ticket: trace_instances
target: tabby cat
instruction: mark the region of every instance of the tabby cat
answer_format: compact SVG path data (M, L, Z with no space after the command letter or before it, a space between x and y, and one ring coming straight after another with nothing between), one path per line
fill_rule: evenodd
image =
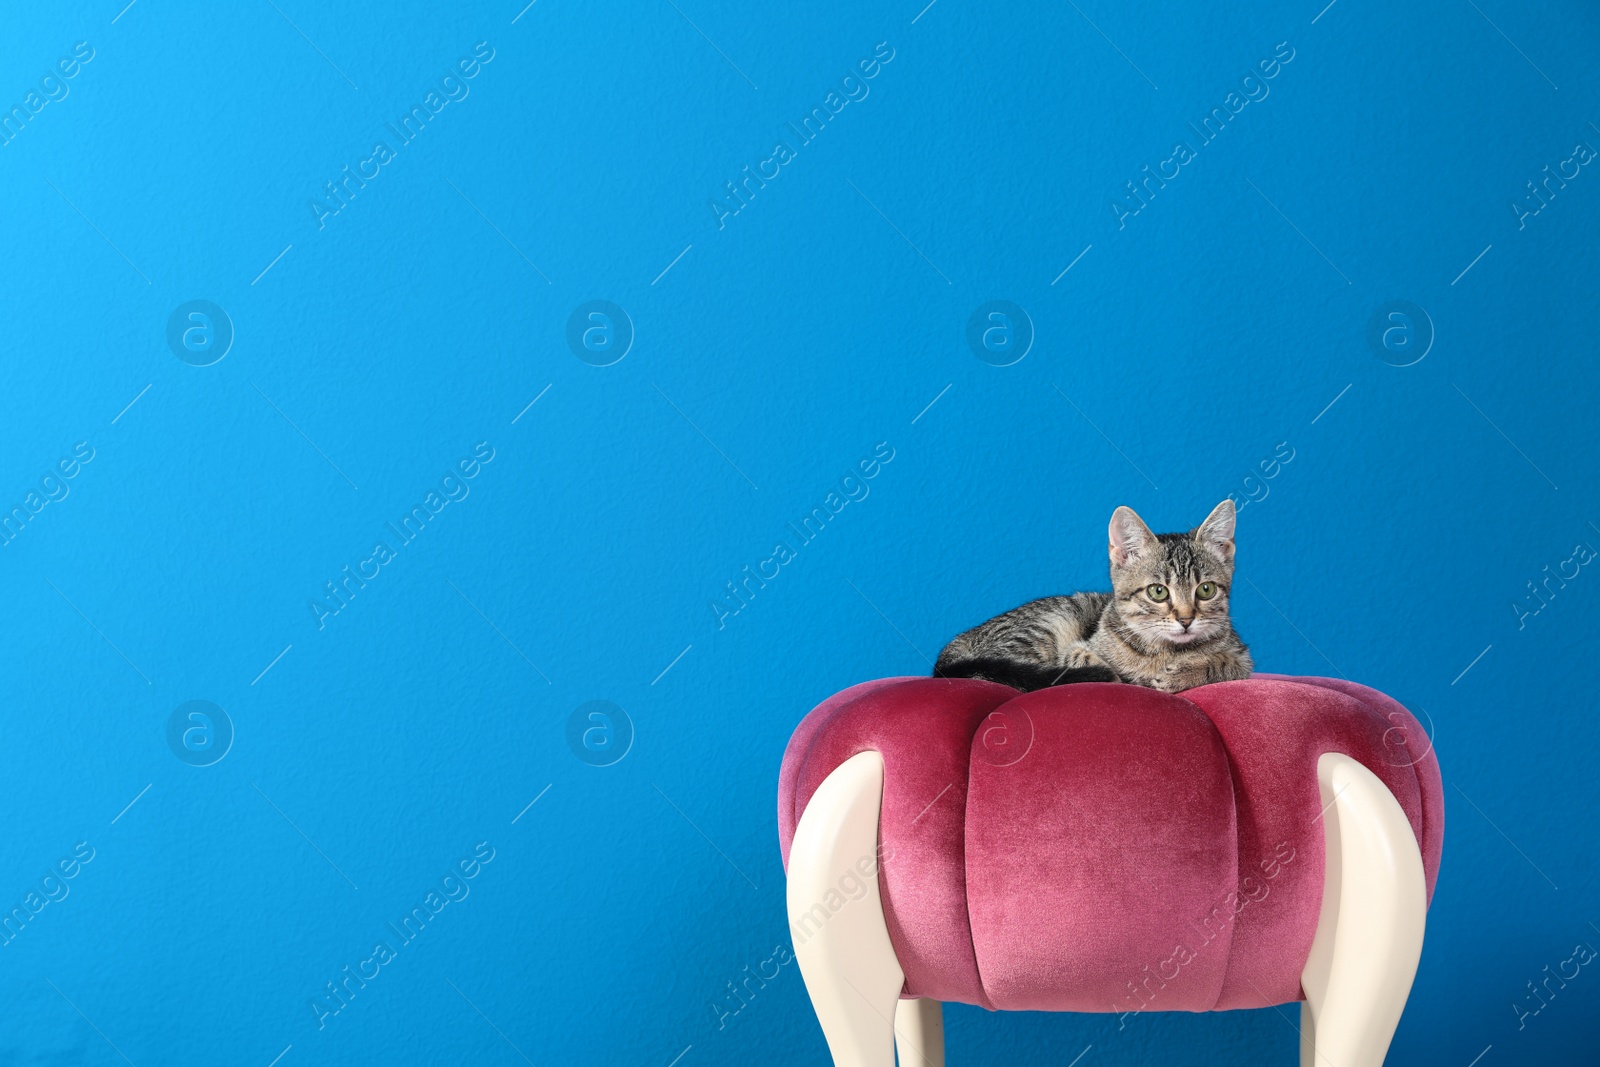
M1109 523L1111 593L1083 592L1031 601L958 635L940 654L933 674L939 677L972 677L998 682L1026 691L1075 682L1120 681L1174 693L1208 683L1249 677L1253 664L1247 648L1232 628L1228 610L1234 566L1235 507L1226 499L1192 532L1155 535L1128 506L1117 507Z

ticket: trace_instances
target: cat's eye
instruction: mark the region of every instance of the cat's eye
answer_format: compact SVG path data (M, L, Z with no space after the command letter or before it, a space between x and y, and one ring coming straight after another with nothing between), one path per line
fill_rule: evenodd
M1217 591L1217 586L1212 582L1202 582L1197 588L1196 593L1199 600L1208 600L1214 597Z
M1168 599L1169 593L1168 589L1164 586L1160 584L1151 584L1144 590L1152 601L1162 602Z

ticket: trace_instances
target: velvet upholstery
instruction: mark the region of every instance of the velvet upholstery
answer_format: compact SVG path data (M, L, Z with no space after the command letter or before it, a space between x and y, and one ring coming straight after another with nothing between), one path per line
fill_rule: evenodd
M1324 752L1344 752L1370 769L1394 794L1418 838L1431 901L1442 848L1443 798L1437 761L1422 727L1402 706L1375 690L1341 680L1260 675L1170 695L1124 684L1088 683L1026 693L970 679L902 678L865 683L839 693L810 712L793 734L781 768L778 819L784 863L804 805L830 772L859 751L878 750L886 763L877 875L891 942L906 974L905 994L1007 1009L1092 1011L1214 1010L1271 1005L1303 998L1299 983L1319 917L1325 867L1317 760ZM850 906L842 895L824 906Z

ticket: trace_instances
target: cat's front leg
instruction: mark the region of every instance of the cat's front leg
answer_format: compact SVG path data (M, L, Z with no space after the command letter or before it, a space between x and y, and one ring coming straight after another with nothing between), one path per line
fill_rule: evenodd
M1219 679L1212 676L1212 665L1204 660L1192 663L1176 662L1167 663L1159 673L1151 678L1148 683L1151 687L1166 693L1176 693L1203 685Z
M1249 678L1253 671L1253 661L1247 650L1242 647L1238 649L1226 651L1213 657L1208 667L1206 682L1242 680Z
M1254 666L1247 651L1231 651L1211 653L1192 663L1176 662L1167 664L1160 675L1151 682L1152 686L1165 692L1174 693L1221 681L1241 680L1249 677Z
M1094 652L1086 642L1075 642L1068 646L1063 657L1062 666L1072 668L1099 667L1111 670L1115 673L1115 669L1101 657Z
M1204 684L1204 676L1169 665L1163 674L1152 678L1146 683L1149 687L1165 693L1175 693Z

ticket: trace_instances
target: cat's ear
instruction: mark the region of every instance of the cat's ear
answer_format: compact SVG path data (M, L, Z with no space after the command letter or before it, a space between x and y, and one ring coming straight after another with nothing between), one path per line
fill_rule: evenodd
M1234 537L1236 521L1236 510L1232 498L1224 500L1216 506L1207 518L1194 532L1194 538L1213 550L1225 560L1232 564L1235 551Z
M1112 564L1117 567L1126 566L1131 560L1147 550L1157 540L1149 528L1132 509L1126 506L1119 506L1114 512L1109 525L1109 553Z

